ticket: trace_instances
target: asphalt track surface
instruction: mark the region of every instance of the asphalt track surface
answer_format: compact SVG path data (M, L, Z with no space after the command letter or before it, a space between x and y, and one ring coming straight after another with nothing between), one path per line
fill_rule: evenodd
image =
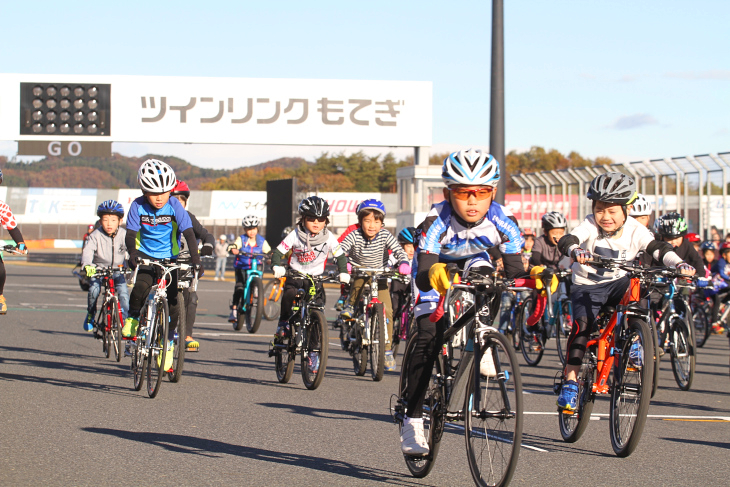
M388 373L381 383L353 375L350 357L340 350L335 333L330 331L330 356L325 379L317 391L308 391L302 384L298 362L290 384L278 384L267 346L276 325L265 321L257 335L234 331L226 321L232 282L203 281L199 287L200 303L195 335L201 343L200 353L187 355L183 379L178 385L164 381L157 399L133 390L128 358L119 363L103 357L101 343L82 330L86 297L67 268L9 264L5 293L11 310L0 318L0 425L0 485L299 485L472 485L461 430L447 428L434 471L424 479L411 478L399 451L398 432L389 415L389 400L397 387L398 373ZM590 426L578 443L566 444L560 439L551 384L559 363L551 341L540 366L527 368L521 358L525 405L524 440L513 485L728 485L730 466L726 456L730 447L730 380L728 376L728 340L714 335L699 352L693 390L684 393L676 387L669 362L662 362L660 382L638 450L626 459L617 458L610 447L607 399L598 398ZM337 298L330 290L328 302L331 306Z

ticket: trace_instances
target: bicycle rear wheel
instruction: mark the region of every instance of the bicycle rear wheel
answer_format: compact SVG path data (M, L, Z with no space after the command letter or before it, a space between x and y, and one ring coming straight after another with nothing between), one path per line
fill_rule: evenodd
M688 325L680 316L672 319L669 325L669 335L673 374L678 385L681 390L686 391L690 389L693 381L696 360L695 355L694 338Z
M96 323L97 327L99 327L102 334L103 351L106 358L110 358L111 354L111 350L113 346L110 333L111 327L113 308L110 304L104 305L104 310L102 314L103 319L103 323Z
M395 360L397 358L397 354L400 343L400 339L401 329L402 325L401 320L402 313L397 313L398 317L394 311L393 322L393 335L391 338L391 349Z
M654 370L654 362L646 359L652 357L652 342L649 336L650 327L641 320L631 319L620 337L621 350L614 364L614 379L611 392L609 416L610 424L610 434L612 446L617 456L625 457L631 454L638 445L646 420L650 399L649 391Z
M382 380L384 373L385 347L385 330L384 326L385 318L383 304L377 303L372 306L369 317L370 321L370 330L371 334L370 341L368 348L371 367L371 376L374 381L378 381Z
M328 356L328 326L324 313L318 310L310 310L309 322L305 330L306 334L303 341L301 356L301 371L304 383L307 388L311 390L317 389L321 383L325 375Z
M154 398L158 394L162 380L163 375L165 375L164 365L168 351L168 339L169 313L167 300L163 299L158 303L156 315L153 318L153 322L150 328L151 337L147 370L147 391L150 398Z
M285 337L280 345L274 348L275 368L277 379L280 383L288 383L293 373L295 356L294 358L294 352L290 350L290 343L291 337Z
M568 443L572 443L577 441L581 437L589 423L596 395L592 392L592 388L596 371L591 359L595 352L595 346L585 352L582 364L577 377L578 387L578 407L576 411L571 414L564 411L559 411L559 424L561 435L564 441Z
M263 315L266 320L274 320L278 318L280 311L280 303L275 299L278 292L279 279L273 279L268 282L264 288L264 306Z
M256 333L259 328L264 309L263 303L264 299L264 294L263 283L261 279L257 277L252 279L249 291L249 303L247 304L245 316L247 332L252 333Z
M533 302L531 299L525 301L519 311L517 323L520 331L520 349L527 365L533 367L538 365L542 358L544 353L545 332L544 323L540 323L537 331L533 332L529 331L527 321L532 311L532 306Z
M146 354L140 349L144 346L141 339L138 335L136 340L132 345L133 350L131 360L131 366L133 377L134 391L140 391L144 383L144 379L146 371Z
M429 446L429 453L424 456L416 456L404 455L405 462L412 475L417 478L422 478L428 475L433 467L438 453L444 426L444 419L441 388L431 381L427 391L422 412L424 431L424 435ZM413 333L406 343L399 382L399 393L401 413L404 417L407 404L406 390L410 364L410 359L417 342L417 333ZM441 374L440 359L436 359L436 374Z
M507 339L499 333L491 333L486 336L486 342L482 347L482 355L492 362L483 366L474 361L469 369L470 377L464 406L466 450L470 468L475 484L481 486L508 485L516 468L521 447L523 411L521 377L516 355ZM479 384L475 383L474 367L480 367ZM475 400L478 396L478 410Z
M562 365L565 366L568 347L568 341L572 328L572 319L571 304L569 300L562 302L560 314L557 318L557 323L555 332L556 336L556 344L558 355Z
M187 334L186 324L187 320L187 315L186 304L183 293L181 290L178 295L179 316L177 330L173 340L174 344L173 359L173 367L172 372L167 372L168 378L170 382L176 383L180 381L182 375L184 364L186 350L185 341Z
M356 327L355 331L356 337L354 341L349 344L350 349L352 354L354 371L357 376L362 376L365 374L368 361L368 347L363 345L363 329L358 321L353 320L349 322L351 327Z
M703 306L697 306L693 311L693 321L695 333L696 347L702 348L711 334L711 325L707 314Z

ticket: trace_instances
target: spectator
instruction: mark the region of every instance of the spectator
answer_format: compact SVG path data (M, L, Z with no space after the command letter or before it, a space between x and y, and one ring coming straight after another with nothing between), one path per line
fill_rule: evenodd
M223 280L225 276L225 270L227 261L228 253L227 246L228 248L228 239L226 235L221 234L218 241L215 246L214 250L216 258L216 267L215 280Z

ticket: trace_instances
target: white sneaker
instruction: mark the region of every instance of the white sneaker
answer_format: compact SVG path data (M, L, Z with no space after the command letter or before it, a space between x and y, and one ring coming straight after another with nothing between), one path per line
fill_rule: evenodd
M491 378L496 377L496 371L494 363L493 351L490 349L488 349L481 359L480 364L480 372L482 376Z
M401 443L401 449L403 453L407 455L420 456L427 455L429 451L429 447L424 436L423 423L423 419L417 419L405 418L400 437Z

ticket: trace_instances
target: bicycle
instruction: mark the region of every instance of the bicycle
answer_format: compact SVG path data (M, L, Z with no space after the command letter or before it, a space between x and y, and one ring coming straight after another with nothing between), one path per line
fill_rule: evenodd
M114 267L100 266L96 266L96 272L94 276L100 279L102 288L103 302L100 308L97 312L94 322L98 331L101 332L101 336L95 335L102 340L102 347L106 358L110 357L112 347L114 350L116 361L119 362L124 353L122 349L122 336L121 331L123 322L121 309L115 286L114 275L124 271L122 265Z
M382 380L384 375L385 345L390 339L387 335L386 319L384 305L378 298L378 280L394 276L394 271L389 268L369 268L353 266L352 275L354 279L366 277L371 281L363 286L362 294L351 319L338 318L342 343L348 342L347 349L353 360L354 373L358 376L363 376L366 371L369 357L371 369L371 377L376 382Z
M525 287L508 286L504 292L510 292L513 297L510 301L510 316L506 326L502 332L509 337L515 350L519 350L521 347L519 330L521 327L520 323L525 323L530 314L529 309L531 308L533 299L531 295L524 297L523 293L527 291L531 293L534 289Z
M391 279L400 281L409 286L408 290L403 297L404 299L399 304L398 309L393 309L393 326L392 349L394 358L397 357L397 352L401 341L405 342L407 338L408 326L410 323L410 316L412 311L411 300L412 293L410 291L410 276L404 276L396 273Z
M558 410L559 427L563 440L570 443L577 441L583 434L589 422L596 395L610 395L609 419L612 448L617 456L626 457L632 453L639 443L647 415L654 372L654 360L645 360L654 353L650 327L651 313L649 309L642 307L641 303L657 285L656 277L677 275L673 270L665 268L644 268L636 261L627 262L594 255L588 265L614 270L619 269L626 271L630 284L617 307L602 306L593 326L596 330L589 339L578 376L578 398L576 411ZM562 385L562 376L554 385L554 392L559 395Z
M186 325L187 323L187 308L183 291L189 289L193 292L197 292L198 278L198 274L190 266L186 269L181 269L182 273L178 279L178 301L179 313L178 326L173 338L174 346L172 371L167 371L168 380L173 383L179 382L181 378L184 365L185 355L187 350L185 340L187 333Z
M661 306L661 316L656 322L656 328L658 332L658 341L657 366L659 363L662 350L668 351L670 355L672 368L676 383L681 390L686 391L690 389L694 377L696 361L695 354L695 340L691 314L686 312L691 310L687 299L689 292L695 289L691 279L672 279L667 284ZM677 312L675 300L679 300L685 311L681 314ZM659 375L655 373L653 390L656 390ZM684 292L677 293L678 289Z
M157 278L157 283L152 286L142 308L136 336L132 338L132 367L134 388L137 392L143 387L146 373L147 381L147 392L150 398L154 398L158 394L163 376L167 371L163 370L168 348L168 331L170 324L169 306L167 299L167 288L171 281L171 273L178 270L186 271L194 266L187 264L177 264L169 258L157 261L148 259L140 259L133 278L135 283L140 266L151 266L156 270Z
M299 288L295 295L292 308L293 314L288 320L286 335L282 338L275 338L268 355L275 358L275 367L277 378L280 383L288 383L292 375L297 354L301 354L301 371L304 384L310 390L314 390L319 387L325 375L328 356L328 326L324 313L324 306L317 295L322 283L329 281L333 282L333 275L313 276L290 269L287 277L293 279L306 279L310 284L309 289Z
M234 303L238 308L237 319L233 324L234 331L241 331L245 323L248 332L253 334L258 331L264 310L264 304L263 271L259 269L259 258L269 257L267 254L259 253L248 253L244 255L251 258L251 268L246 271L247 278L244 286L244 290L239 303ZM232 244L229 248L235 248Z
M492 309L498 309L498 300L508 283L497 277L464 274L460 283L454 283L440 300L438 308L430 317L431 321L438 321L446 308L446 314L451 313L448 304L453 293L460 290L472 293L475 302L444 332L443 339L446 343L462 330L466 330L468 342L455 369L451 370L443 354L437 355L432 382L426 394L423 410L424 432L430 451L424 456L403 455L408 469L416 478L422 478L429 474L435 463L446 423L463 421L468 462L475 485L507 485L515 471L521 446L523 413L522 386L519 365L512 344L494 327ZM411 355L416 345L418 335L417 331L407 341L395 406L391 405L394 421L402 427L408 403L406 395ZM485 355L487 374L482 376L482 359ZM451 323L451 317L445 316L446 321Z
M703 292L697 292L692 294L691 301L691 309L693 310L692 319L694 325L696 345L699 349L703 347L712 333L712 328L710 318L712 311L712 304Z
M274 320L278 319L280 312L280 300L283 293L283 289L286 280L285 276L280 278L274 278L269 281L264 288L264 308L263 315L266 320Z

